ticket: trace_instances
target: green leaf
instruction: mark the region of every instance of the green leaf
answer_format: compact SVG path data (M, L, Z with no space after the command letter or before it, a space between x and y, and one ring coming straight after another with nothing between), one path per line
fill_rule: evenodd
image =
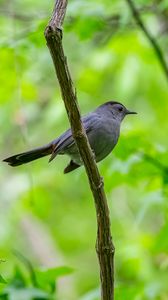
M10 283L10 287L11 286L21 289L19 288L24 288L26 285L26 280L21 270L18 266L16 266L14 271L14 275Z
M71 274L71 273L75 270L71 268L66 266L61 266L63 267L57 267L44 270L40 270L36 271L37 280L40 284L45 285L43 284L48 284L53 285L57 279L59 277Z
M2 275L0 275L0 283L5 284L7 283L5 279L4 279Z

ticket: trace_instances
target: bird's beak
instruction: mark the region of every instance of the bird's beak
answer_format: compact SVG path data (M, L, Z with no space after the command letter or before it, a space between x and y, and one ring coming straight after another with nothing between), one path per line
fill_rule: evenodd
M133 111L126 110L126 115L129 114L137 114L137 112L133 112Z

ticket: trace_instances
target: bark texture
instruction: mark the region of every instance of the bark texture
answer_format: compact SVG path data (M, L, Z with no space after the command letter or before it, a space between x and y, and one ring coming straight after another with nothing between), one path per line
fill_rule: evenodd
M45 31L45 37L52 57L62 96L68 116L74 138L85 167L96 208L97 224L97 234L96 249L98 256L100 268L101 288L101 300L114 300L114 246L112 240L110 229L109 209L108 208L107 201L105 193L103 180L99 173L95 160L84 129L81 120L80 112L78 107L76 91L74 87L68 67L66 56L65 56L62 43L62 31L61 27L64 19L68 0L57 0L53 12L51 19Z

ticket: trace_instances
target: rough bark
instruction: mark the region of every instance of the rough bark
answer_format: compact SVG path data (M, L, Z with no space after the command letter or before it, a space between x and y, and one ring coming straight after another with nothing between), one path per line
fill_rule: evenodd
M97 223L97 233L96 250L98 255L100 268L101 288L101 300L114 300L114 247L111 236L110 227L109 211L105 194L103 180L99 173L94 157L94 155L91 149L84 129L81 120L80 112L78 107L76 91L73 84L68 67L67 60L64 53L62 42L62 31L61 27L64 19L67 5L67 0L57 0L53 12L51 19L45 31L45 36L53 61L56 73L60 86L62 96L68 116L74 138L85 167L91 189L94 199L96 209Z

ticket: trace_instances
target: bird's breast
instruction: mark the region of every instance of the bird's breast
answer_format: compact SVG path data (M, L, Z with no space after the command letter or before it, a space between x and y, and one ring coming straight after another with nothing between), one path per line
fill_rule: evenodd
M99 161L100 161L106 157L113 149L117 143L119 136L120 131L120 127L118 123L111 120L104 122L104 120L103 119L102 123L97 126L96 132L92 131L90 132L88 136L91 147L95 154L97 163Z
M97 118L92 124L87 134L89 141L91 147L95 155L96 159L97 163L98 162L105 158L113 149L117 143L119 136L120 128L120 124L114 120L109 119L105 118ZM74 162L80 165L83 164L81 159L77 148L75 143L74 143L65 149L64 148L64 153L69 155Z

